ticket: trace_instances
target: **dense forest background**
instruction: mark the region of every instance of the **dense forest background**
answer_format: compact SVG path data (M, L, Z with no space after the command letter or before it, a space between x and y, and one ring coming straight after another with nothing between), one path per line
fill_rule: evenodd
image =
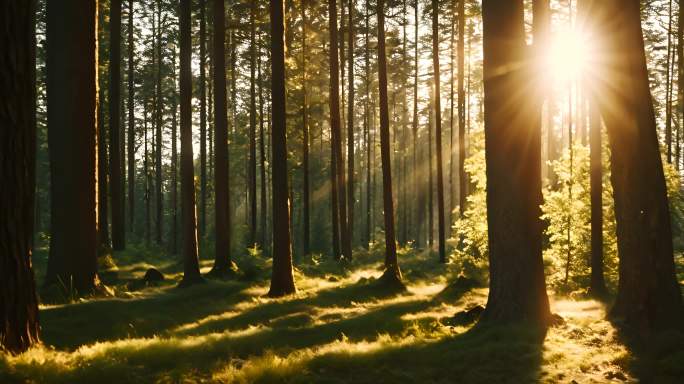
M15 285L3 291L2 314L25 326L18 332L7 326L0 344L10 352L27 352L0 358L0 381L88 382L100 376L97 369L131 382L214 381L446 381L436 372L443 369L468 382L529 381L568 382L622 381L679 382L684 351L682 292L684 281L684 198L681 171L684 166L684 9L674 0L629 1L557 0L494 1L448 0L233 1L195 0L98 0L84 9L50 0L34 0L27 14L36 35L31 116L35 112L35 173L30 205L29 243L28 275L0 270ZM435 370L397 369L425 352L419 361ZM74 63L87 75L69 78L63 68ZM169 362L192 352L187 364L174 367ZM504 368L499 372L480 362L490 357ZM102 324L84 324L98 315ZM81 174L95 179L81 184Z

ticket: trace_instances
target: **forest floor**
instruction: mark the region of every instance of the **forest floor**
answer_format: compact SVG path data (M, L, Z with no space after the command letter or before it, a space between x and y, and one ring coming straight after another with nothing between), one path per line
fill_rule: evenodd
M400 254L407 291L386 290L374 282L381 273L381 255L359 251L352 265L314 258L296 263L297 295L279 299L267 299L269 260L248 254L239 259L243 276L229 281L211 281L184 289L176 288L181 269L159 252L134 250L115 255L117 270L103 274L103 280L113 288L115 297L92 298L59 305L41 305L42 345L14 358L0 353L0 383L28 382L43 383L192 383L199 382L396 383L522 383L529 382L562 383L631 382L684 383L684 334L667 334L645 353L643 348L631 349L605 316L605 305L597 300L552 298L552 311L562 316L566 323L549 328L544 334L520 327L479 327L455 321L454 314L486 302L487 288L465 289L457 284L452 265L442 265L426 254ZM157 286L131 290L124 282L140 278L152 265L166 274L166 280ZM38 251L35 258L40 282L45 255ZM211 260L202 260L203 272L209 271Z

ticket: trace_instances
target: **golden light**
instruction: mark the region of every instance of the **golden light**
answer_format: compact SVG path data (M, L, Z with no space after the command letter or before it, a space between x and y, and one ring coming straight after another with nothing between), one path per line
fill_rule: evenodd
M583 33L574 28L566 28L556 32L552 38L551 45L545 59L545 66L547 73L547 78L558 83L565 83L579 79L587 69L591 54L590 42Z

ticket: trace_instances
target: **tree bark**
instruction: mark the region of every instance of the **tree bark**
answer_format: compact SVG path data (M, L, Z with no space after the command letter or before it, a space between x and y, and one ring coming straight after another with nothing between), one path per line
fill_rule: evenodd
M0 45L4 47L0 60L0 123L0 154L0 177L6 185L0 190L0 210L3 214L3 219L0 223L0 308L0 352L21 353L39 341L38 307L35 286L34 274L31 263L34 222L36 128L35 18L36 8L35 1L5 2L0 6L0 14L3 20L3 27L0 31Z
M283 0L272 0L270 4L271 34L272 110L272 177L273 199L273 264L271 284L268 296L277 297L291 294L296 291L294 281L292 262L290 229L288 203L287 156L285 88L284 39L284 7Z
M432 0L433 13L432 16L432 48L434 81L434 93L435 133L437 172L437 194L439 258L442 263L446 263L445 224L445 210L444 195L443 172L442 149L441 109L440 78L439 49L439 4L438 0Z
M546 324L550 317L549 303L545 286L541 247L542 231L540 206L542 201L541 186L541 132L537 97L521 92L536 72L534 66L519 66L526 62L528 49L525 42L523 7L523 0L483 0L485 142L486 158L488 228L489 236L490 290L486 308L481 318L483 322L527 322L535 324ZM500 68L512 68L503 72Z
M110 16L110 56L109 111L109 139L110 155L109 162L111 214L112 240L113 249L118 251L125 249L124 211L123 198L124 195L122 179L121 140L121 126L120 122L121 100L120 90L121 84L120 68L121 54L121 0L111 0Z
M331 138L335 163L336 184L338 205L338 222L340 237L341 254L346 260L351 260L351 244L348 230L347 217L346 185L342 149L342 137L340 117L339 88L339 63L337 55L338 48L337 23L337 7L336 0L329 0L329 28L331 36L330 61L330 96Z
M213 71L214 93L214 111L215 147L214 151L215 161L214 179L215 185L215 258L212 272L219 275L227 274L232 266L230 251L231 247L230 209L230 185L227 117L225 55L225 2L221 0L213 0Z
M389 118L387 86L387 62L386 58L384 0L377 0L378 45L378 64L380 111L380 123L381 157L383 181L383 199L385 234L385 276L400 282L402 277L397 258L395 237L394 220L394 213L390 156Z
M459 211L460 217L463 217L465 210L467 194L468 177L465 171L465 164L466 152L465 147L466 113L465 71L465 0L459 0L458 17L458 41L457 45L458 51L458 121L459 125L458 130L459 176Z
M93 291L98 281L97 272L97 235L98 229L97 206L98 161L97 154L97 1L92 0L77 3L52 1L47 1L47 54L46 59L48 116L51 175L51 241L46 284L58 283L72 293L85 294Z
M198 240L196 216L193 158L191 108L192 81L191 76L191 31L190 6L191 0L180 0L179 16L180 28L180 101L181 155L181 199L182 221L182 232L184 267L182 286L189 285L201 280L198 256Z
M350 247L353 242L354 232L354 207L355 203L354 192L354 101L354 31L353 23L354 11L354 0L349 0L348 3L348 67L348 95L347 106L348 110L347 133L347 169L348 173L347 188L348 214L347 222ZM349 257L350 261L352 257L351 251Z
M162 150L163 146L162 137L162 127L164 103L162 97L162 58L161 37L162 33L161 12L161 5L160 0L157 0L156 4L157 12L157 19L156 54L157 58L155 98L156 102L155 109L155 131L156 136L155 141L155 170L156 224L155 241L157 245L162 245L163 221L163 190L162 185L163 181L162 166Z
M259 243L261 244L263 252L269 252L269 246L267 240L267 212L268 208L267 197L266 168L266 162L264 124L264 110L263 87L263 83L261 67L262 62L261 47L262 42L261 37L261 33L259 33L258 41L259 43L259 49L257 57L257 76L259 104L259 140L260 162L260 234Z
M172 170L171 185L172 225L171 223L170 241L172 253L174 255L178 253L178 214L177 210L178 202L178 153L177 144L178 140L177 131L177 99L178 95L176 89L177 84L176 75L176 52L174 48L172 59L172 78L173 82L172 105L172 129L171 166Z
M301 0L302 33L302 86L303 92L302 115L302 130L303 160L302 164L303 184L302 198L303 212L303 252L305 257L310 254L310 190L309 167L309 139L308 112L307 75L307 16L306 12L307 8L307 4L306 0Z
M610 0L601 2L590 14L597 18L593 23L602 26L601 40L597 78L593 82L600 97L596 97L607 129L611 148L611 171L617 227L619 262L619 283L617 297L610 313L613 318L620 319L643 335L671 328L681 328L684 317L681 293L675 274L669 206L657 135L655 116L651 99L640 18L640 2L635 0L625 1Z
M134 86L134 50L135 50L133 38L134 21L134 15L133 0L128 0L128 40L127 44L128 50L128 126L128 150L127 154L128 158L128 188L129 222L129 231L134 234L135 214L135 145L135 111L134 95L135 91Z
M200 217L199 238L202 239L206 234L207 200L207 116L206 93L206 0L200 0L199 5L200 16L199 25L199 68L200 74L199 78L200 104L200 197Z
M256 29L255 22L257 5L255 0L250 1L250 46L249 50L250 58L250 80L249 139L248 182L249 210L248 214L249 220L249 247L254 246L256 242L257 216L256 177L256 90L255 86L256 76Z

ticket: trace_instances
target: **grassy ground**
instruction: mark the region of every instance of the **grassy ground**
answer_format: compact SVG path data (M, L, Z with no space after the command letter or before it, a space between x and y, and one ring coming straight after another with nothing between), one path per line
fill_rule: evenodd
M545 334L519 327L483 328L455 324L453 314L486 301L486 288L463 289L449 284L455 277L451 265L441 265L424 253L400 255L408 291L401 292L378 288L373 279L381 275L379 255L359 252L352 266L325 260L314 259L300 262L296 272L298 294L282 299L267 299L269 266L267 260L249 255L239 260L246 277L228 281L212 281L183 290L174 287L181 275L175 263L154 252L136 250L114 256L119 270L104 275L113 286L116 296L41 307L43 345L19 356L0 355L0 383L28 382L45 383L173 383L216 382L377 383L412 382L514 383L535 382L561 383L624 382L684 382L684 334L669 334L646 354L627 348L611 323L605 320L605 304L589 300L552 299L552 310L564 317L566 324L549 329ZM142 276L151 265L166 273L167 281L157 286L130 291L123 283ZM38 253L36 262L40 276L44 254ZM203 272L208 272L211 262L203 261Z

